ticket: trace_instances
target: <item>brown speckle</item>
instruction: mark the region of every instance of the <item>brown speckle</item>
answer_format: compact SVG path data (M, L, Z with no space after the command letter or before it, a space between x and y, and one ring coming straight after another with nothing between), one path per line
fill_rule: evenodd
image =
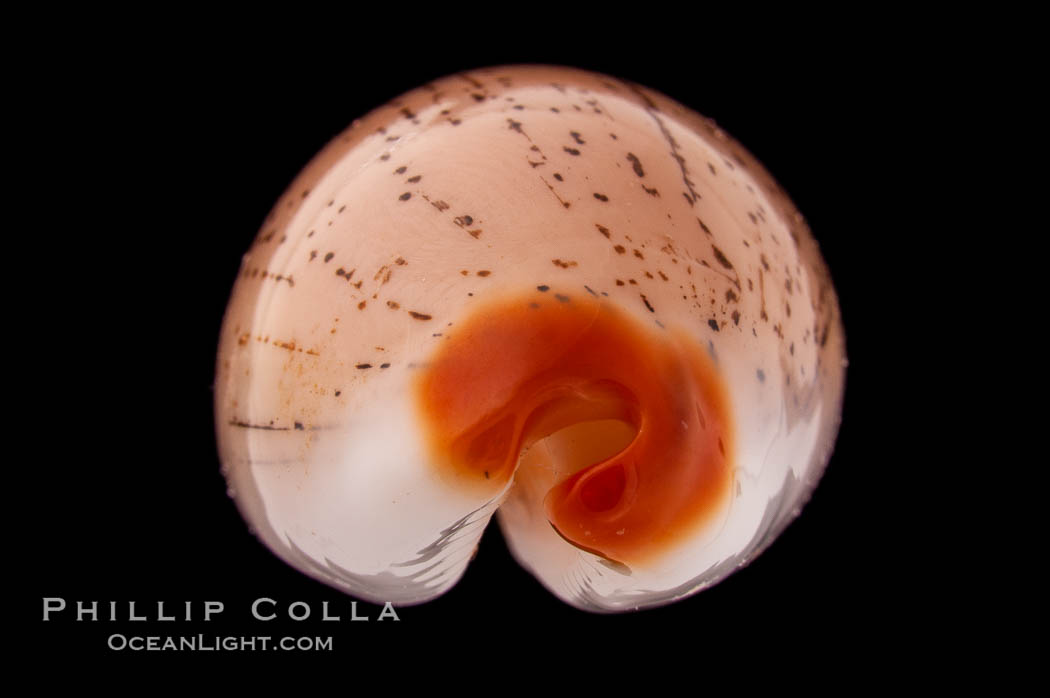
M626 158L632 165L633 170L638 177L644 177L644 171L639 159L632 153L628 153Z
M721 265L727 269L733 269L733 266L720 249L713 245L712 244L712 249L714 253L716 259Z
M604 202L608 202L609 198L605 195L600 193L594 193L593 196L598 200Z
M409 311L410 316L418 320L424 320L424 321L432 319L432 315L422 313L415 311Z

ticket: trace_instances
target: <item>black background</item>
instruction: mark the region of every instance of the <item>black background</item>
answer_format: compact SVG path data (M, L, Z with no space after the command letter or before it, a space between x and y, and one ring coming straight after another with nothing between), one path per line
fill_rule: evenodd
M12 264L35 270L18 307L28 311L27 330L10 339L45 370L19 376L32 382L25 439L35 453L24 494L33 512L18 535L31 588L19 608L38 639L29 650L55 656L115 656L104 647L112 632L146 634L333 635L335 652L360 662L413 653L436 658L465 649L491 659L538 646L575 653L621 638L644 638L648 647L684 646L708 656L729 649L775 654L812 646L826 651L863 646L895 622L903 602L899 586L914 586L922 572L899 562L908 546L891 522L902 505L885 483L886 468L909 468L920 452L900 454L887 466L880 433L896 395L887 385L886 327L893 314L879 234L909 214L903 192L910 184L893 126L920 115L918 65L904 66L899 44L876 37L751 36L745 31L541 41L473 35L443 27L403 41L363 37L334 46L204 37L80 42L57 51L58 67L23 77L38 130L27 140L34 153L29 246ZM251 536L227 494L215 450L211 387L219 327L240 258L274 202L302 165L350 121L410 88L457 70L520 61L572 65L634 80L713 118L757 156L787 190L816 233L840 295L850 360L842 431L827 473L800 518L757 561L710 590L668 607L628 615L600 616L577 611L557 600L512 561L495 527L486 532L479 553L457 586L432 603L400 609L400 623L376 622L377 607L359 603L370 623L349 623L349 598L287 567ZM134 601L152 617L157 600L174 607L193 600L196 619L205 600L224 601L227 610L213 623L74 623L69 612L50 624L39 621L44 596L87 601ZM252 599L311 602L314 620L258 623L248 613ZM345 618L341 623L317 623L322 600Z

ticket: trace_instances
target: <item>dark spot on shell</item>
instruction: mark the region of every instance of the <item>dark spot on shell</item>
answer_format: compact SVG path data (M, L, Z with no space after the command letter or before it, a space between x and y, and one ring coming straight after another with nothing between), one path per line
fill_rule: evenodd
M357 370L358 369L368 369L372 367L373 366L369 363L361 363L356 365Z
M709 319L708 324L715 332L719 331L719 325L716 319Z
M609 198L605 195L600 193L594 193L594 198L595 198L600 201L604 202L608 202Z
M410 192L406 192L401 195L400 194L399 200L403 201L407 201L411 198L411 194Z
M639 159L632 153L628 153L626 159L633 164L632 165L633 170L638 177L644 177L644 171Z
M416 311L409 311L410 316L415 319L422 320L428 320L432 319L432 316L428 314L420 313Z
M548 291L550 287L546 285L540 285L536 288L541 292L546 292Z
M727 269L733 269L733 266L720 249L713 245L712 244L712 249L714 253L716 259L721 265Z

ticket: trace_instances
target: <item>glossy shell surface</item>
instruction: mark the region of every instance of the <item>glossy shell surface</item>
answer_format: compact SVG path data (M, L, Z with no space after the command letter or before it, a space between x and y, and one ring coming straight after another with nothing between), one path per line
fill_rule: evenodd
M431 600L458 581L493 514L517 560L561 599L585 610L620 611L667 603L710 586L755 557L798 513L825 467L837 432L845 371L844 340L834 288L805 221L762 166L713 123L652 90L607 76L565 68L514 66L471 71L426 84L356 121L315 156L277 203L243 261L223 325L217 362L216 423L224 472L241 512L262 541L295 568L362 599L407 604Z

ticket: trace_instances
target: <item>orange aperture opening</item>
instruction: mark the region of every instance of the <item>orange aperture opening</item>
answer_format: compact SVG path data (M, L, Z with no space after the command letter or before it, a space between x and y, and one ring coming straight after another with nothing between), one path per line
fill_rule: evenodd
M694 531L714 514L726 497L732 479L729 411L725 389L708 353L684 332L641 325L606 301L584 297L568 299L539 291L485 305L455 326L419 375L418 396L434 463L454 486L497 494L518 469L514 487L530 490L525 496L542 496L547 519L561 536L578 547L628 565L641 562Z

